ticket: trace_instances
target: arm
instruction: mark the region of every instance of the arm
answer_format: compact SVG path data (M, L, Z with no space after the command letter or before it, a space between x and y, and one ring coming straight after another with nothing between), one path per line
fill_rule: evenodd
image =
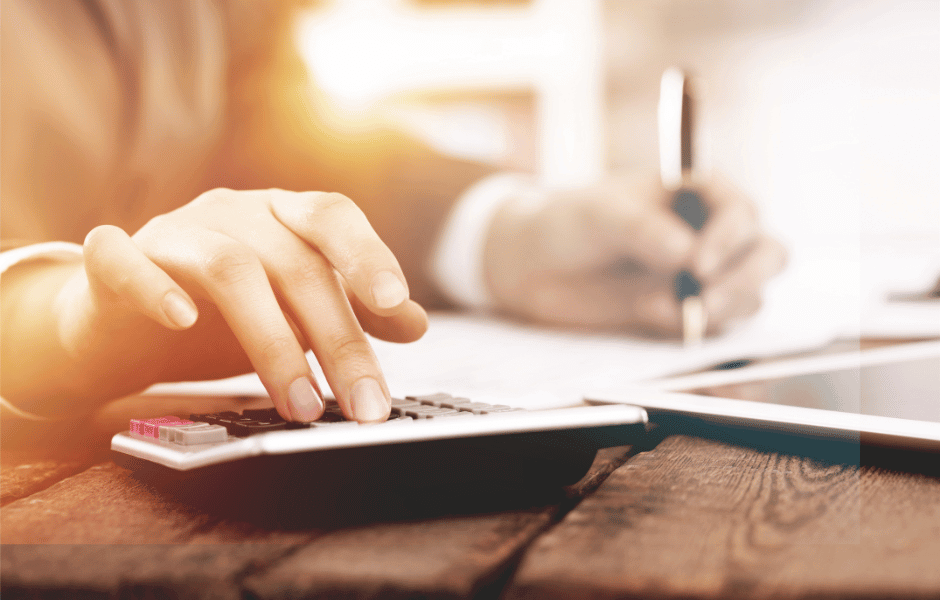
M15 266L2 277L2 396L21 409L45 416L78 415L157 381L216 378L256 369L283 417L299 420L315 420L323 406L303 350L312 347L336 396L349 418L365 421L381 420L388 412L388 389L363 329L385 339L404 342L419 338L427 324L423 311L409 297L399 263L349 198L338 194L216 190L178 202L173 211L155 217L132 235L114 226L86 227L120 205L111 187L123 174L122 110L127 94L101 31L79 3L30 6L4 2L4 69L19 76L3 79L4 238L85 237L83 260L64 263L38 260ZM77 235L62 228L71 220L84 229ZM197 161L187 178L200 177L203 161ZM152 178L159 183L168 178L161 170Z

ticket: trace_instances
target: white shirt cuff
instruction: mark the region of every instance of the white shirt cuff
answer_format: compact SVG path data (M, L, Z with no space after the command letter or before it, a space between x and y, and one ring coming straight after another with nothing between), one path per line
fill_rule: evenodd
M17 264L36 259L46 259L58 261L74 260L83 256L82 246L74 243L62 242L48 242L25 246L0 253L0 273L4 273L11 267ZM57 419L48 418L32 414L17 408L4 398L0 397L0 415L10 416L32 421L52 421Z
M495 304L486 284L484 269L484 252L489 230L496 213L510 199L530 192L534 187L532 179L524 175L512 173L503 173L490 176L476 183L464 193L455 205L442 230L431 257L430 269L432 278L447 298L461 307L480 310L491 308Z
M0 253L0 273L4 273L11 267L19 263L37 259L47 259L61 261L72 260L83 257L82 245L66 242L46 242L20 247Z

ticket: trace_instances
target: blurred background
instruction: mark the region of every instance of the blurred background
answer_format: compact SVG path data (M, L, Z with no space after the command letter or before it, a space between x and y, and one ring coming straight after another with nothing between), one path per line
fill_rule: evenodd
M929 270L940 271L940 1L928 0L331 0L315 3L297 29L298 42L317 83L337 112L352 122L377 114L394 119L447 153L537 172L547 185L577 185L595 179L608 170L657 167L656 107L660 75L671 64L690 70L697 79L699 164L723 173L753 196L771 230L786 242L797 262L803 255L845 262L849 285L910 287ZM905 266L881 258L887 253L915 257Z

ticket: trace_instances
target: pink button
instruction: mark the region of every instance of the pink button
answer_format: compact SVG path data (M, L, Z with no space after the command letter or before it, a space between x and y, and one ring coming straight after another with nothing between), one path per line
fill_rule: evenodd
M185 420L175 416L169 415L167 416L142 420L140 419L131 419L129 429L131 433L148 437L159 438L159 426L164 425L175 425L192 423L192 421Z

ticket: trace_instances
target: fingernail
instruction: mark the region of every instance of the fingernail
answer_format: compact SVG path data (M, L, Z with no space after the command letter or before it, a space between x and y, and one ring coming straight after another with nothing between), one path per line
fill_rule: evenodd
M351 396L353 415L357 421L362 422L382 421L388 416L390 408L382 389L376 380L369 378L363 378L355 383L351 391Z
M408 291L401 279L395 274L390 271L383 271L374 276L371 285L371 291L374 303L380 308L391 308L397 306L403 302L408 298Z
M162 308L167 317L177 326L181 328L187 328L193 325L196 321L198 317L198 313L195 307L189 302L178 292L174 291L170 291L165 296L162 303Z
M289 387L288 392L289 406L293 419L297 421L308 422L315 420L322 415L324 408L324 403L309 377L300 377L293 381Z

